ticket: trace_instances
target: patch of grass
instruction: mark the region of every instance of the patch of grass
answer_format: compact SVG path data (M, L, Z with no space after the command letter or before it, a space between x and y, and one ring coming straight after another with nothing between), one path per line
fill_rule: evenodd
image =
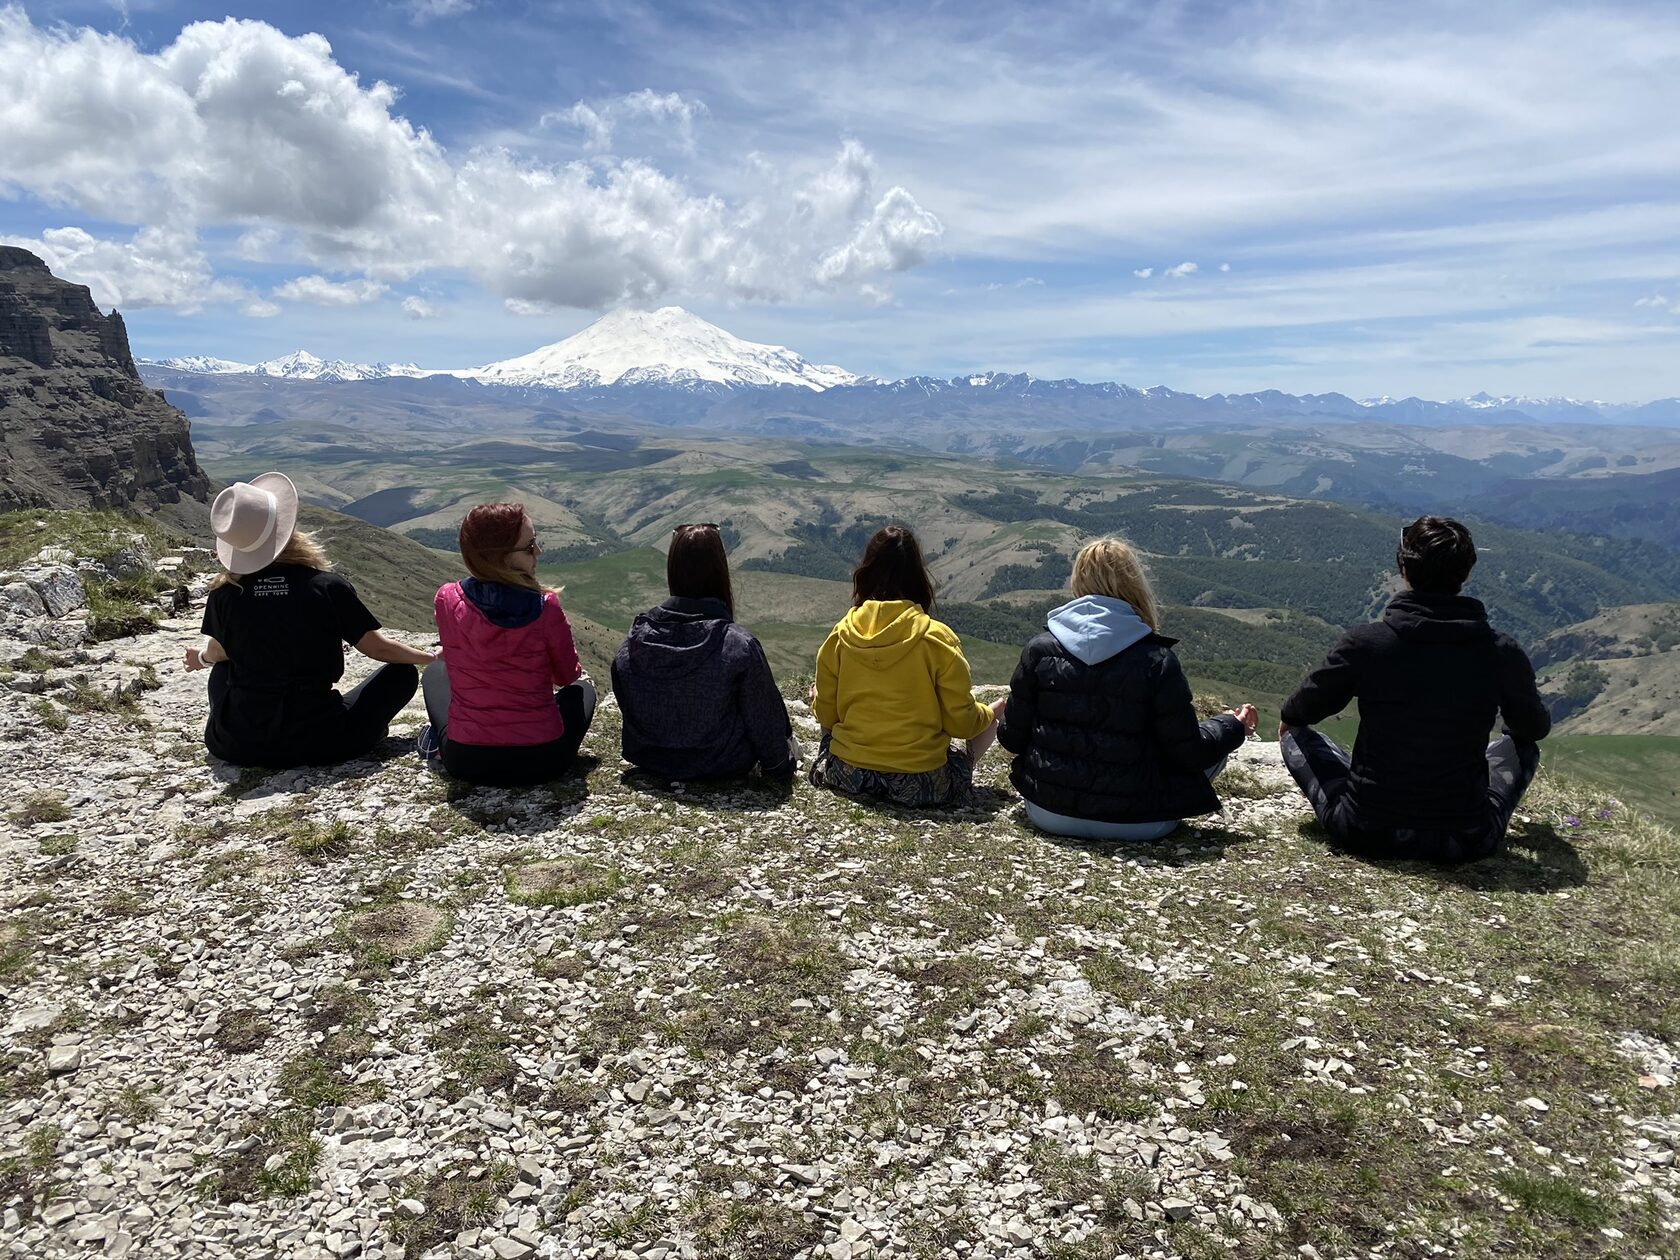
M222 1164L196 1183L199 1197L217 1203L248 1202L264 1198L295 1198L310 1192L322 1144L313 1134L311 1112L298 1108L289 1108L269 1114L246 1127L245 1136L258 1139L249 1150L224 1156ZM275 1168L268 1167L269 1161L278 1155Z
M274 1031L274 1024L260 1012L249 1008L243 1008L226 1013L220 1018L212 1040L218 1048L228 1053L241 1054L252 1052L266 1043Z
M1051 1093L1067 1112L1080 1115L1094 1114L1103 1120L1140 1122L1156 1112L1158 1105L1150 1088L1135 1081L1129 1065L1089 1035L1077 1035L1068 1053L1064 1057L1044 1062L1052 1077Z
M702 1187L691 1190L674 1214L687 1233L691 1233L701 1255L752 1260L780 1260L798 1254L811 1254L822 1241L826 1230L820 1218L806 1219L806 1215L763 1195L742 1199Z
M93 685L85 679L77 679L63 703L72 712L82 714L103 714L133 720L140 718L139 692L119 683L109 692Z
M453 1161L423 1180L413 1179L399 1187L399 1197L416 1199L427 1209L421 1216L412 1218L399 1212L390 1221L390 1238L402 1246L404 1260L415 1260L434 1248L452 1240L460 1232L485 1225L496 1216L498 1208L516 1180L516 1169L510 1161L497 1159L488 1161Z
M381 1091L368 1085L352 1092L344 1078L344 1069L365 1059L373 1047L373 1038L368 1029L376 1008L368 994L341 983L317 991L304 1023L314 1036L314 1048L290 1061L286 1068L297 1091L292 1100L301 1103L310 1098L316 1099L308 1105L337 1101L331 1097L343 1090L365 1101Z
M17 916L0 922L0 981L9 984L20 984L32 974L34 967L33 951L28 917Z
M49 1174L57 1163L57 1149L64 1136L62 1129L55 1125L44 1124L32 1127L23 1136L21 1155L0 1159L0 1200L20 1206L27 1211L37 1204L46 1202L52 1195L54 1183Z
M135 918L144 917L157 912L158 905L131 889L123 889L104 898L98 905L99 912L105 917L118 918Z
M1564 1177L1512 1171L1496 1175L1495 1184L1525 1212L1544 1216L1586 1228L1599 1229L1609 1222L1611 1214L1604 1201Z
M45 730L55 733L62 733L68 729L69 720L64 711L48 699L40 698L31 707L31 711Z
M512 1055L537 1035L537 1030L524 1016L516 1000L497 1002L495 993L479 989L472 1006L441 1021L427 1039L446 1070L440 1093L451 1102L476 1089L490 1093L512 1093L521 1075Z
M529 863L509 869L504 879L508 899L521 904L554 907L570 907L600 900L611 895L623 883L623 875L617 868L573 858L560 858Z
M75 851L80 842L79 837L72 835L55 835L42 838L39 843L40 851L45 855L55 857L67 855Z
M389 900L344 916L336 929L338 937L363 970L376 973L386 970L396 961L418 957L439 948L453 931L454 916L448 909L420 900Z
M827 1030L826 1013L841 990L848 962L817 925L790 916L778 920L756 913L731 912L719 917L714 961L692 973L696 990L670 1005L670 1033L698 1055L730 1055L743 1050L763 1056L780 1047L793 1051L808 1050Z
M1041 1139L1029 1148L1027 1155L1033 1175L1053 1198L1090 1206L1097 1221L1106 1226L1133 1225L1141 1234L1146 1228L1141 1222L1130 1222L1121 1208L1126 1199L1147 1200L1150 1195L1150 1179L1141 1168L1119 1171L1105 1170L1094 1154L1078 1155L1060 1143ZM1104 1242L1116 1241L1105 1237Z
M309 861L318 863L347 855L351 850L354 834L349 825L340 821L329 824L317 822L301 822L289 828L286 833L287 843L299 855Z
M30 793L21 798L10 812L9 817L13 823L24 826L64 821L70 818L71 812L63 792L43 790Z
M25 1133L23 1144L29 1164L37 1170L44 1170L51 1167L56 1161L58 1148L64 1137L63 1129L51 1124L41 1124L33 1127Z
M1213 782L1215 789L1222 797L1247 800L1262 799L1290 794L1294 790L1287 784L1272 782L1262 778L1246 765L1229 763Z
M276 1083L283 1096L307 1111L344 1104L351 1097L351 1085L342 1071L340 1062L319 1053L305 1053L294 1056L283 1063Z
M31 673L44 673L59 664L56 658L39 646L31 646L15 662L16 668Z
M121 1087L113 1101L111 1109L117 1115L132 1124L142 1123L155 1117L159 1109L155 1089L135 1082L129 1082Z
M0 566L12 567L32 558L47 545L62 545L78 556L103 556L113 553L137 533L146 537L155 556L169 551L190 540L147 516L116 510L59 510L27 509L0 514Z
M96 642L100 642L152 633L159 628L159 615L156 605L157 591L151 583L143 579L132 582L102 582L84 577L83 585L87 600L89 628Z

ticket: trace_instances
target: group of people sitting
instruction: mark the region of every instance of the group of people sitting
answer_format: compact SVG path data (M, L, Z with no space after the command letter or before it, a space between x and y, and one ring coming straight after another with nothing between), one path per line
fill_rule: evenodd
M805 773L815 786L913 808L959 805L971 797L975 764L995 743L1015 756L1009 773L1033 825L1049 833L1092 840L1151 841L1220 806L1212 781L1258 723L1251 703L1200 720L1138 553L1119 538L1086 544L1072 565L1072 599L1049 613L1046 630L1025 645L1004 699L976 700L960 639L934 616L934 584L913 532L891 525L874 534L852 575L852 604L820 648L808 701L822 735ZM331 764L367 754L420 687L429 719L418 739L420 755L468 782L511 787L548 781L570 768L594 717L598 693L582 667L557 593L538 580L541 543L521 504L481 504L467 513L457 538L467 577L439 588L434 603L440 651L422 650L389 638L309 533L297 530L297 491L280 472L228 487L213 503L212 522L222 567L203 616L204 645L186 650L186 669L210 668L206 748L236 765ZM1404 585L1378 622L1350 629L1282 707L1282 757L1335 845L1368 854L1457 863L1494 852L1535 772L1550 723L1529 659L1512 639L1491 629L1481 603L1459 593L1477 557L1467 528L1453 520L1424 516L1404 529L1397 557ZM637 617L611 665L625 760L665 780L730 780L755 773L790 785L805 758L761 644L738 621L723 537L715 524L684 524L673 532L667 552L668 599ZM1361 723L1351 756L1313 727L1357 700ZM343 643L384 664L342 695ZM1498 717L1505 733L1487 742Z

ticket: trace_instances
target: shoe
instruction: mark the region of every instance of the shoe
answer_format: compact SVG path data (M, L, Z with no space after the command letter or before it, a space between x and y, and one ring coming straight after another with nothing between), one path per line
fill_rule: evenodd
M433 728L430 723L421 725L416 737L416 749L419 759L424 763L428 763L441 759L441 743L435 738Z

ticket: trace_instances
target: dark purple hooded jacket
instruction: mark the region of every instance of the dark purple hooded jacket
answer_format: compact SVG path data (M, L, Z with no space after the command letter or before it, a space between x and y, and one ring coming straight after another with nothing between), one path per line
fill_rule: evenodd
M759 764L767 777L791 778L795 769L789 718L762 648L753 635L732 621L723 601L675 597L637 617L612 664L612 687L623 716L622 747L625 759L651 773L674 780L740 778Z

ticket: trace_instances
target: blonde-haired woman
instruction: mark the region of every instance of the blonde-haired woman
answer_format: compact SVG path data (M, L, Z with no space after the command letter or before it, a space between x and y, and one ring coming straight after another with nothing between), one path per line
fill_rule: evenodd
M184 666L189 672L210 667L209 712L204 741L212 755L238 765L283 768L307 764L332 764L366 754L384 737L391 719L416 692L419 667L436 656L389 639L311 534L296 529L299 497L286 476L274 471L221 491L211 508L218 558L226 571L213 585L202 621L205 644L185 650ZM385 665L345 695L334 689L344 672L342 643Z
M1089 543L1076 558L1071 581L1074 599L1050 612L1047 631L1027 643L1013 678L997 741L1016 756L1010 774L1034 825L1050 833L1085 839L1153 841L1172 833L1184 818L1218 811L1219 801L1210 783L1228 756L1255 729L1257 714L1251 704L1197 723L1188 682L1171 648L1175 640L1160 634L1157 605L1140 557L1125 541L1109 538Z

